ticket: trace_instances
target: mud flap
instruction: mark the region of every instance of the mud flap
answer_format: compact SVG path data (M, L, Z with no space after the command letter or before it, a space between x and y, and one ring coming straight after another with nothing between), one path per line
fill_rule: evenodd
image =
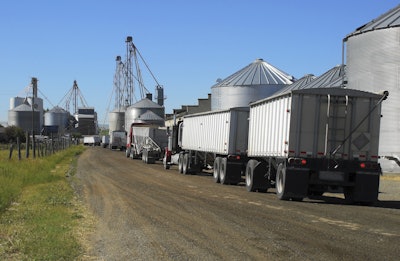
M227 183L235 185L241 182L241 171L242 163L238 162L229 162L228 160L226 168L226 175Z
M357 173L356 176L355 185L353 189L353 200L356 202L375 202L378 198L380 177L379 174L375 174Z
M254 178L254 183L257 184L257 188L263 190L267 190L270 186L270 182L266 176L267 170L268 170L267 165L267 163L263 161L260 161L255 167L254 171L254 175L253 180Z
M287 168L286 171L286 175L285 190L288 196L292 198L302 198L307 197L309 180L309 173L308 169L293 169Z

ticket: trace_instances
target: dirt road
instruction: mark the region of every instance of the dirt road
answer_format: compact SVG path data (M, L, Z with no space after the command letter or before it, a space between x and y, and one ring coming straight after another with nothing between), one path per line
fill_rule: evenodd
M229 186L213 183L211 175L181 175L174 166L169 170L164 170L161 164L146 165L141 161L126 158L122 152L95 147L87 149L80 157L78 162L77 179L83 201L97 219L95 230L86 239L90 247L87 254L89 260L394 260L400 257L400 181L386 180L381 181L381 191L378 204L374 207L346 205L341 198L331 196L300 202L278 201L272 189L266 193L250 193L242 186Z

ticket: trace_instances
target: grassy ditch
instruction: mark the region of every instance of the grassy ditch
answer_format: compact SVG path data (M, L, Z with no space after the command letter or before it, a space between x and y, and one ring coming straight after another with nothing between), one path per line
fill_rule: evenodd
M83 146L74 146L68 149L44 158L17 160L8 160L8 152L0 151L0 260L75 260L82 252L81 246L77 238L76 229L83 216L74 196L74 192L65 176L71 174L71 168L76 165L76 157L84 150Z

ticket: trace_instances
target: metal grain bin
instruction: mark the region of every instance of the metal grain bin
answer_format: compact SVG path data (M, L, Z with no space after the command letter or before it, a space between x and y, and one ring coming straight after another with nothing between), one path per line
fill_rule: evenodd
M125 129L128 133L129 132L131 124L136 123L143 123L143 122L140 118L140 116L148 111L150 111L159 116L159 120L156 124L159 126L165 126L165 110L163 106L161 106L147 98L145 98L128 107L125 113ZM153 122L152 120L151 125L155 124L154 120Z
M113 131L125 130L125 110L120 109L116 109L114 110L108 114L109 122L109 131L110 135Z
M58 130L61 131L65 129L68 126L69 112L68 112L60 107L57 106L55 107L44 114L44 126L58 126Z
M35 109L35 107L32 111L32 106L31 106L26 102L24 102L24 103L18 106L13 109L8 111L8 125L11 126L16 126L21 128L25 131L31 131L32 129L32 124L34 130L36 134L39 134L41 129L40 113L39 110Z
M9 109L12 110L18 106L22 104L23 104L26 99L27 98L19 97L13 97L11 98L10 99L10 105Z
M399 89L400 85L399 69L400 67L400 47L399 43L400 27L400 5L366 24L360 27L355 31L345 37L344 41L347 47L347 63L348 87L350 88L374 92L389 91L391 97L382 105L381 136L379 151L379 155L400 158L400 138L399 133L400 95ZM400 167L393 161L389 161L382 158L381 163L383 171L392 172L400 172Z
M255 61L247 66L211 87L211 109L216 110L227 109L235 107L247 107L250 103L267 97L284 87L293 83L294 77L287 74L261 59L256 59Z

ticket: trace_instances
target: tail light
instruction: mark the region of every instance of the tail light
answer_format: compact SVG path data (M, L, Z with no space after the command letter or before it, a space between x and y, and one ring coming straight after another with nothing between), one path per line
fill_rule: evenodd
M359 162L359 167L362 169L372 170L377 169L379 169L379 164L375 162L361 162L360 164Z
M303 166L307 165L307 160L303 158L290 158L289 157L288 162L290 165L299 166Z

